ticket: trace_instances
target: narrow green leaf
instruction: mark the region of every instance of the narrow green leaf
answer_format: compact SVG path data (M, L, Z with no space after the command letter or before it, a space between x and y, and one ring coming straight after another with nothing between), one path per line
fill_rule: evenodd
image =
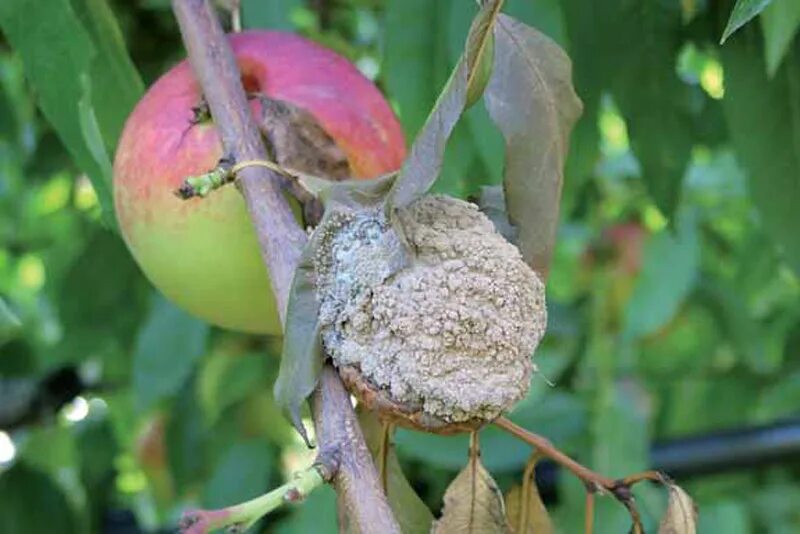
M726 92L723 105L737 157L747 171L750 196L760 213L761 220L767 232L782 252L784 258L796 273L800 273L800 236L797 231L797 207L800 203L800 92L800 43L795 43L788 53L787 58L772 80L767 79L760 39L751 32L746 32L721 50L725 76Z
M690 87L680 81L676 73L674 63L681 44L679 31L682 26L680 7L677 3L637 2L619 9L617 15L624 23L618 27L624 40L615 48L620 55L613 59L619 63L619 70L612 83L613 96L627 123L632 150L641 164L643 180L656 205L667 218L671 217L679 204L683 178L689 160L692 144L692 129L688 107Z
M11 310L4 299L0 296L0 345L9 339L21 327L21 323L18 317Z
M212 509L234 505L256 497L268 490L269 484L269 478L274 468L271 453L266 442L256 439L235 441L219 459L208 482L204 488L203 499L203 506Z
M19 462L0 475L0 500L3 504L0 516L0 531L9 533L23 532L32 534L54 532L69 534L79 532L76 520L65 495L51 478L23 462Z
M105 0L54 0L47 2L29 2L25 0L8 0L0 3L0 26L9 42L22 59L26 75L38 97L38 104L77 164L89 176L96 191L108 226L114 227L111 175L104 170L104 161L97 159L97 150L90 147L82 124L80 103L87 107L89 101L106 149L113 149L125 118L142 92L142 83L126 52L117 25ZM91 97L87 97L85 76L89 78Z
M293 11L303 6L302 0L272 0L268 1L260 0L241 0L240 4L242 24L243 29L261 28L273 30L294 30L294 25L291 20L291 15Z
M729 37L740 28L764 10L773 0L737 0L732 10L727 24L721 37L720 44L724 44Z
M443 33L436 30L447 23L452 0L439 0L433 3L428 0L388 0L386 4L385 21L385 40L384 69L388 94L397 104L401 123L408 139L413 139L423 125L440 89L446 81L449 73L449 65L446 44L443 38ZM459 45L463 50L463 33Z
M158 294L154 294L150 314L138 334L135 344L133 360L133 385L137 407L141 410L146 410L159 401L177 394L199 359L205 352L209 328L207 324L194 318L176 307Z
M465 109L469 82L471 78L470 61L473 67L478 63L475 58L479 56L491 34L502 0L495 0L483 3L480 11L473 21L467 40L465 52L449 79L416 139L393 187L389 197L389 207L399 207L406 206L427 192L441 172L446 144L458 120Z
M496 43L494 74L485 95L486 106L490 115L505 137L506 147L504 182L505 195L510 220L519 228L520 247L525 260L536 270L542 273L547 272L554 245L559 216L559 205L570 131L581 112L581 103L575 94L571 80L571 64L567 55L555 42L536 30L505 15L500 15L495 29Z
M800 3L796 0L775 0L762 13L760 20L762 25L765 48L765 55L767 71L770 78L774 77L777 70L788 51L800 26Z
M700 244L696 226L696 217L689 212L679 217L676 235L669 229L662 230L648 241L645 247L642 271L635 285L633 294L625 309L623 324L623 334L630 338L651 334L669 321L692 289L698 273L700 257Z

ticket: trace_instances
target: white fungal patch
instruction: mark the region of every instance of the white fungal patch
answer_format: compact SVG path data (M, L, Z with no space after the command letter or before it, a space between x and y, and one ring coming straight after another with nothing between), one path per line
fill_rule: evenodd
M322 244L315 259L324 346L337 365L358 365L364 377L376 386L387 390L395 401L420 408L442 420L456 422L477 418L492 419L526 395L532 370L531 357L546 328L546 313L543 282L524 262L517 248L500 236L489 219L470 203L442 196L429 196L396 213L412 257L381 212L339 214L320 227Z

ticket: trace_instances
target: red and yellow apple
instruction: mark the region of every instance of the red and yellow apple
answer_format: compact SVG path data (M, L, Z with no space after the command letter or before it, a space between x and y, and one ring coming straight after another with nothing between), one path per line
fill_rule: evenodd
M173 194L185 178L210 171L224 154L220 140L212 121L195 123L193 108L201 102L201 91L186 60L161 77L135 107L124 128L114 161L114 187L115 207L122 234L135 259L151 282L177 305L208 322L230 329L256 333L280 334L280 325L266 270L260 256L256 237L239 191L227 186L202 199L181 200ZM296 35L270 31L252 31L230 36L230 41L240 69L245 90L292 104L308 111L346 154L354 178L371 178L398 169L406 153L402 130L393 112L376 87L349 62L333 52Z

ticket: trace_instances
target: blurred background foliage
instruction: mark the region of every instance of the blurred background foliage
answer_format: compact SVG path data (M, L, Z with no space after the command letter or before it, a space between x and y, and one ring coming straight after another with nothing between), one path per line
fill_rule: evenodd
M566 175L559 242L548 288L551 327L535 358L541 372L511 418L544 435L594 469L616 477L649 467L653 442L704 432L771 422L800 414L800 66L800 2L777 0L720 45L734 2L714 0L508 0L506 11L547 33L569 51L585 112L573 135ZM157 295L138 270L116 232L109 206L111 156L123 120L145 87L185 54L167 0L3 0L0 14L0 374L0 532L167 532L187 506L222 506L254 496L278 484L312 457L279 414L270 395L281 341L221 331L193 319ZM343 53L386 92L412 140L459 54L475 4L467 0L242 0L243 26L294 30ZM786 464L681 480L700 505L700 532L799 532L800 468ZM456 129L437 190L465 198L482 185L500 183L503 144L482 106L474 107ZM405 472L427 504L438 513L445 488L466 460L466 440L399 431L397 447ZM259 526L267 533L335 532L334 493L325 487L301 505L276 512ZM505 490L519 480L529 449L490 428L481 433L485 463ZM582 531L583 487L562 472L546 499L562 532ZM597 533L627 531L625 509L602 498L597 508ZM661 515L665 497L653 487L636 489L648 525Z

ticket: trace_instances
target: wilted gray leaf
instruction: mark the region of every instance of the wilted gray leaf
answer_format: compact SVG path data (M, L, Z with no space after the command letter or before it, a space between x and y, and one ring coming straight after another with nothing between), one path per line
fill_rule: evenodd
M668 484L669 495L668 506L664 516L659 525L658 534L696 534L697 511L694 503L690 496L681 488L677 485L673 484Z
M389 195L389 208L406 206L426 193L439 175L441 170L447 141L466 106L470 82L475 86L480 85L480 74L475 78L475 68L479 70L484 62L478 59L485 53L502 0L485 1L473 21L468 37L465 51L452 73L440 95L432 111L414 142ZM475 89L470 95L475 98Z
M565 162L570 132L582 109L582 105L573 88L571 78L571 63L567 55L555 42L536 30L508 16L499 15L495 29L495 54L493 74L485 95L487 109L506 140L504 183L505 195L510 221L519 228L520 248L527 262L538 272L546 274L554 246Z

